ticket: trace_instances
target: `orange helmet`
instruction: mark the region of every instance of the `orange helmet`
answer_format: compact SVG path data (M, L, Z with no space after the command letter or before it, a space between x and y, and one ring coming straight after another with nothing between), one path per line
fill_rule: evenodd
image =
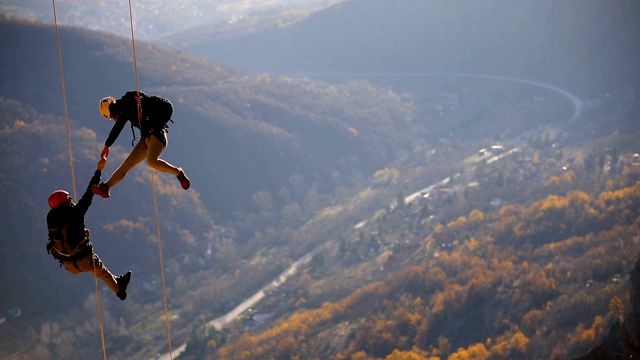
M99 105L99 111L102 116L107 120L111 119L111 115L109 107L112 104L116 102L115 98L114 98L110 96L104 98L100 100Z
M49 195L48 201L49 205L52 209L64 204L70 203L71 201L71 197L70 197L68 192L63 190L57 190L53 192Z

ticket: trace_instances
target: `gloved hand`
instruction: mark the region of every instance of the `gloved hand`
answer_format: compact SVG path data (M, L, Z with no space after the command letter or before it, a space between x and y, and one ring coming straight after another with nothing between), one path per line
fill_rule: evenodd
M106 161L106 159L109 154L109 147L107 146L105 146L102 151L100 155L100 157L105 159Z

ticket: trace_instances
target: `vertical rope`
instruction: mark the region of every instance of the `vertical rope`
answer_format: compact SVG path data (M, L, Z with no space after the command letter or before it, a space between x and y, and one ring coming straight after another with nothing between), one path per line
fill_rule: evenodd
M74 198L77 198L77 193L75 177L74 164L72 146L70 131L69 119L63 68L61 45L57 20L57 13L55 0L52 0L55 32L60 75L62 96L66 129L70 168ZM98 280L95 269L95 259L92 258L93 271L94 275L96 292L96 299L100 328L103 357L106 360L107 358L102 311Z
M101 340L103 352L103 359L106 360L107 358L105 339L104 330L102 310L100 298L100 294L97 274L95 264L96 261L95 258L92 258L92 263L95 282L96 296L96 301L98 312L100 327L101 336Z
M164 266L161 236L159 210L157 199L157 195L154 171L155 170L151 169L151 175L152 189L155 213L155 217L159 258L161 270L161 275L163 290L163 296L165 316L166 327L168 343L168 350L170 359L173 359L169 313L168 308L168 303L167 290ZM133 18L132 1L129 0L130 25L131 29L131 36L133 56L136 90L138 94L140 93L135 42ZM142 129L140 125L140 118L142 111L140 98L138 97L138 115L139 128ZM142 137L139 141L143 141Z
M133 17L132 2L133 1L129 0L130 25L131 31L131 36L133 55L133 60L135 79L136 89L139 94L139 81L137 63L136 51L135 42L134 30L133 21ZM138 98L138 102L139 112L140 110L140 102ZM139 118L138 121L140 120Z
M70 131L66 94L62 59L61 50L60 40L57 21L57 16L56 9L55 0L51 0L53 1L53 10L55 30L58 58L60 75L64 115L66 127L68 147L70 169L71 173L72 183L72 187L74 198L77 198L76 184L75 180L74 163L71 140Z
M170 323L168 307L168 302L166 280L165 274L163 257L162 244L160 230L160 221L158 207L156 185L155 181L154 170L151 169L152 188L153 194L153 198L155 210L155 217L157 233L158 242L158 246L159 256L161 268L161 275L163 291L163 295L165 315L165 319L167 331L168 341L168 347L170 359L173 359L171 339Z

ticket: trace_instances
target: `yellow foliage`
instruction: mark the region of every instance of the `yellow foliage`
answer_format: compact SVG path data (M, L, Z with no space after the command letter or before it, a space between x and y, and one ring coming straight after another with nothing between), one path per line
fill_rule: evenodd
M569 184L574 182L576 176L574 172L571 169L563 174L561 179L563 183L566 183Z
M560 179L559 177L554 175L555 176L551 176L545 183L546 186L554 186L560 184Z
M579 341L583 343L588 343L592 342L595 338L595 332L593 328L588 329L584 329L580 328L578 331Z
M447 225L448 228L453 230L462 228L467 222L467 221L466 217L462 216L459 216L455 221L451 222L448 224Z
M484 214L482 211L475 209L471 211L469 215L469 219L473 224L478 223L484 220Z
M522 317L522 326L526 329L524 330L531 329L535 329L542 318L543 314L541 310L537 309L532 309L526 314Z
M501 358L505 358L509 350L509 345L508 343L503 341L503 342L498 343L491 347L490 352L490 353L492 357Z
M208 341L206 346L208 350L209 349L217 349L217 342L213 339L212 339Z
M623 310L624 304L621 299L617 296L615 296L610 300L609 305L609 316L620 316L623 314Z
M469 346L467 350L469 355L470 359L477 360L483 360L488 359L489 355L489 353L484 344L480 343L476 343L476 344Z
M395 349L391 354L385 357L385 360L426 360L428 359L424 357L417 353L413 351L401 351L397 349Z
M510 340L509 344L511 348L524 353L528 344L531 340L525 336L521 331L519 331L514 334Z
M351 360L366 360L370 359L370 358L365 351L358 351L351 356Z
M466 349L462 348L459 348L458 351L452 354L448 357L448 360L465 360L470 359L469 354L469 353Z
M597 338L598 333L602 326L602 316L596 316L590 328L586 329L584 328L583 323L579 325L576 330L577 336L578 341L582 343L587 343L585 344L591 343Z
M437 314L445 310L445 304L446 300L444 294L439 292L435 296L434 302L431 310L433 314Z
M470 250L472 250L476 249L479 245L479 243L475 238L471 237L470 239L465 242L465 246Z

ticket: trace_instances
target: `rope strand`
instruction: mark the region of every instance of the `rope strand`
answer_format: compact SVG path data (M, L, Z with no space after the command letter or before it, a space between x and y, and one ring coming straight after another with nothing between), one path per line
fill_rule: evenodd
M157 233L158 245L159 256L161 269L161 275L163 291L163 296L167 334L169 340L168 344L169 354L170 358L173 359L171 339L170 323L168 307L168 302L166 280L165 274L163 257L162 244L160 230L160 221L158 207L156 186L154 172L151 168L152 189L153 193L153 198L155 210L155 217Z
M72 146L70 131L69 119L63 68L61 45L57 20L57 13L55 0L52 0L55 32L60 75L62 96L67 137L68 151L73 193L75 198L77 198L77 191L75 177L74 164ZM103 319L98 280L96 274L94 258L92 256L92 263L95 282L96 294L96 301L100 327L102 350L104 360L108 359L107 358Z
M107 358L105 339L104 330L102 310L98 280L98 277L96 271L95 260L92 256L92 263L95 282L96 296L96 302L98 311L99 321L101 333L101 340L103 352L103 356L104 360L108 359Z
M74 165L74 161L72 149L70 131L68 111L65 86L63 66L61 50L61 46L58 27L56 7L55 0L51 0L53 1L53 11L58 58L60 75L61 85L62 97L64 112L64 116L66 127L68 147L70 168L71 174L72 183L72 187L74 198L77 198L76 183L75 178Z
M163 296L168 345L168 350L170 359L173 360L173 355L170 324L168 305L167 289L164 266L160 225L159 208L157 200L157 195L154 171L155 170L151 169L151 178L153 198L155 212L155 216L158 248L163 291ZM139 128L142 129L140 125L140 119L142 111L140 97L140 93L138 72L136 52L133 19L132 1L129 0L129 6L132 46L136 89L138 96L138 120ZM142 137L139 141L143 141Z

